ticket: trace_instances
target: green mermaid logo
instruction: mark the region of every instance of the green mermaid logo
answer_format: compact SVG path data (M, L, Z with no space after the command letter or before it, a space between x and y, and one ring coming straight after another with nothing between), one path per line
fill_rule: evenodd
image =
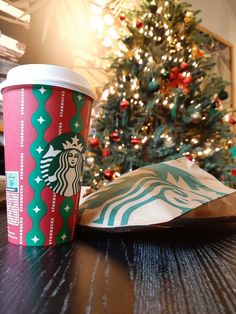
M48 187L52 189L55 193L69 197L75 194L79 191L81 185L83 173L84 156L85 146L85 142L83 138L79 134L73 133L65 133L52 140L46 147L43 153L40 165L42 176L44 180Z

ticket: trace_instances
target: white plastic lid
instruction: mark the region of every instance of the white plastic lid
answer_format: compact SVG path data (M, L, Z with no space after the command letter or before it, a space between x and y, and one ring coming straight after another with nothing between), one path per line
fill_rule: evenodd
M95 99L95 95L86 79L79 74L67 68L59 66L54 65L40 64L27 64L25 65L20 65L13 68L8 71L6 80L0 84L0 91L7 87L22 85L27 85L38 84L54 86L61 87L76 91L81 92Z

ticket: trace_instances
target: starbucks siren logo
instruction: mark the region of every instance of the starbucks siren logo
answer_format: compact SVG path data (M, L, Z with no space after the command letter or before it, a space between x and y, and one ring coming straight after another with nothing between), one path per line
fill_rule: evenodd
M75 194L79 191L81 184L83 172L84 156L84 152L86 147L85 142L82 136L76 133L64 133L57 137L52 140L46 147L43 153L40 165L42 176L44 180L48 187L52 189L55 193L69 197Z

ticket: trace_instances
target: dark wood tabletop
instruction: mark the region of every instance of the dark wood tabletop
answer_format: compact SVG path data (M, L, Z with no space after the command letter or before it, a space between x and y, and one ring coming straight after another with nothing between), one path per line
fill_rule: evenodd
M227 313L236 313L236 226L228 226L179 229L167 229L152 231L112 234L92 231L76 230L76 240L70 244L53 247L24 247L11 244L7 242L6 210L0 210L0 314L29 313L81 313L110 314L181 313Z

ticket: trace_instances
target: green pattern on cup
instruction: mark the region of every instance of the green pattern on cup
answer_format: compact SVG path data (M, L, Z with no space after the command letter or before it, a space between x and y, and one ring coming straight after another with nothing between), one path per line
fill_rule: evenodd
M69 241L71 237L70 232L68 225L68 222L73 210L74 203L70 197L66 197L64 201L61 203L60 208L60 212L63 222L62 228L60 230L57 234L56 237L56 242L57 244L64 243Z
M86 96L78 92L73 92L73 97L74 103L76 107L76 112L70 122L71 131L76 133L80 133L83 127L82 124L81 114L81 110L85 102L86 98Z
M34 85L33 88L33 94L38 101L38 108L32 116L31 120L34 127L37 133L37 137L30 147L30 152L35 161L35 168L31 173L29 177L29 183L32 188L34 192L34 196L32 200L29 204L27 209L28 213L32 220L32 228L28 233L26 237L26 241L28 245L34 245L39 246L44 245L46 236L45 235L40 228L40 222L42 218L46 213L47 207L45 203L41 198L41 192L45 186L45 182L41 177L40 165L41 155L47 144L47 143L44 139L44 135L45 131L49 126L51 122L51 118L45 109L46 101L51 97L52 93L52 88L48 86Z
M57 233L56 238L56 243L62 243L67 242L70 238L68 223L69 218L72 213L72 210L74 206L74 204L71 198L67 197L66 197L64 201L60 206L60 213L62 217L63 221L63 225L59 232ZM86 96L78 92L73 92L73 97L74 103L76 107L76 111L75 115L71 118L70 124L71 132L78 133L80 133L83 128L83 126L81 116L81 110L85 102L86 98ZM64 211L66 206L68 206L71 208L67 211Z

